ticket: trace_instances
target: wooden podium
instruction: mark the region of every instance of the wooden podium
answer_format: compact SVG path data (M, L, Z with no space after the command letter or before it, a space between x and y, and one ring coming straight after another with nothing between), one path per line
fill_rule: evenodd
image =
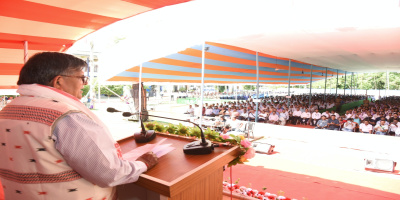
M163 134L157 134L157 138L149 143L156 143L162 139L167 138L164 144L171 143L176 149L160 158L158 164L153 168L140 176L137 182L123 185L117 187L120 200L203 200L222 200L223 166L236 158L239 152L239 147L235 146L227 147L216 147L213 153L206 155L188 155L183 153L183 146L188 143L195 140ZM123 153L145 144L137 144L132 137L119 141Z

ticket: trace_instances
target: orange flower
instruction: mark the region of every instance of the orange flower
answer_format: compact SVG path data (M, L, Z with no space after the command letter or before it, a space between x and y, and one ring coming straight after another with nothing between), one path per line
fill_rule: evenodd
M247 161L247 158L243 156L241 156L239 160L241 161L239 162L243 162Z

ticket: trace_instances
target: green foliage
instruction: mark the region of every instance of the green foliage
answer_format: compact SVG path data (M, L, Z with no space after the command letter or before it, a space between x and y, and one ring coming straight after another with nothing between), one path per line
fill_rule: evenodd
M219 137L219 133L213 130L212 130L208 127L204 132L205 138L209 140L217 141L221 141L221 138Z
M116 96L115 94L103 87L106 87L114 92L119 95L123 95L123 87L125 86L121 85L109 85L107 86L102 86L100 90L101 95L102 94L105 94L107 96ZM98 87L95 87L95 90L97 94L97 91Z
M189 135L192 136L200 137L201 136L201 132L199 128L196 126L189 129Z
M83 89L81 90L83 91L82 96L86 96L89 91L90 87L89 85L85 85Z
M178 128L177 126L176 133L179 135L186 135L190 132L189 131L188 127L185 126L180 123L179 122Z
M344 75L339 77L337 82L336 76L329 76L326 84L327 89L335 89L338 82L338 89L345 89L343 88L350 89L352 85L354 87L352 88L365 90L376 89L383 89L387 88L386 82L387 82L386 72L379 72L375 73L354 73L353 78L349 72L346 76L346 81ZM393 90L400 89L400 74L396 72L389 72L389 89ZM325 87L325 79L318 81L312 83L312 88L316 89ZM353 79L353 83L352 80Z
M145 124L145 128L148 130L154 130L155 124L152 122L148 122L146 123Z
M182 92L186 92L187 91L186 87L182 87L178 89L180 90L178 91Z
M245 90L254 90L256 87L257 86L251 85L244 85L243 88Z
M155 128L153 129L157 132L160 132L161 133L165 131L165 126L161 124L155 124Z
M219 91L219 93L223 93L226 89L226 86L215 86L217 91Z
M176 130L177 128L173 125L175 124L170 124L166 127L165 131L171 134L176 134Z

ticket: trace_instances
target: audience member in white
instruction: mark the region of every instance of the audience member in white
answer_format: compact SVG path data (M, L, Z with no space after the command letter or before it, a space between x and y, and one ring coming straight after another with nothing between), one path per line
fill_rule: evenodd
M236 117L232 117L232 119L228 122L227 122L230 126L230 130L232 131L236 131L240 129L243 125L243 121L239 120L238 121Z
M268 123L278 124L279 122L278 123L279 117L275 111L274 111L269 115L269 119Z
M189 108L187 109L187 113L190 114L190 117L194 117L194 109L191 104L190 106L189 104Z
M395 118L391 124L390 122L389 129L390 127L389 132L388 134L390 135L394 135L394 134L398 128L400 124L398 120L396 119Z
M337 119L341 116L333 110L331 110L330 116L335 115L335 118Z
M255 112L257 111L253 110L250 110L248 115L248 119L249 121L253 121L254 122L255 121L256 113Z
M261 110L259 114L258 121L259 122L265 122L267 117L268 117L268 114L263 110Z
M357 125L355 122L354 123L352 118L350 118L346 120L348 121L344 123L342 131L350 132L354 132L354 130Z
M249 116L246 108L244 108L243 111L242 115L241 113L240 116L239 115L238 119L243 120L247 120L248 116Z
M364 120L364 121L359 127L359 131L363 133L371 134L373 129L372 125L368 123L370 122L368 120Z
M387 126L386 121L382 120L381 120L379 124L377 124L374 128L376 134L379 135L386 135L388 130L388 124Z
M346 111L345 116L346 121L347 119L352 118L352 113L351 115L350 111Z
M299 107L297 107L295 111L293 113L293 123L296 124L300 121L300 119L302 112L301 112Z
M327 118L327 119L330 118L330 114L329 111L326 111L321 114Z
M213 108L212 110L211 106L209 106L206 108L205 115L206 116L214 116L213 112Z
M289 118L289 113L285 110L287 109L282 109L282 111L279 116L280 125L284 125L283 126L287 123L286 122Z
M316 122L317 123L319 119L321 119L322 114L317 110L319 109L316 109L312 114L312 116L311 125L316 126Z
M304 111L301 115L301 124L305 124L304 125L308 124L309 119L310 121L311 115L311 114L308 109L305 109L305 113Z

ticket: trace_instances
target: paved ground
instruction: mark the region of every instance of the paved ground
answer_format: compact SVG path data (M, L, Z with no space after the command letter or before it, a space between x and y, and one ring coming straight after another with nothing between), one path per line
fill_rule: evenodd
M276 139L272 141L276 146L274 155L258 154L246 164L233 169L234 179L239 178L242 185L252 184L255 189L260 189L263 187L269 187L271 192L275 193L280 190L287 191L287 196L299 199L306 196L309 200L314 199L337 199L338 193L342 193L354 197L361 196L365 199L400 199L400 178L399 174L400 166L397 166L395 174L369 172L364 170L363 163L364 153L356 150L340 148L323 148L310 145L301 141L285 140ZM132 135L135 131L139 131L139 123L130 121L126 118L122 117L121 113L106 113L107 107L113 107L122 111L131 111L130 105L123 103L117 99L111 99L109 100L104 100L93 110L109 127L116 139L120 139ZM150 114L182 119L186 119L188 117L184 113L187 107L186 105L172 104L166 104L151 99L149 103L155 109ZM318 188L318 192L312 189L299 189L294 184L304 184L304 186ZM274 180L278 180L282 183L271 183L268 179ZM224 179L230 176L225 172ZM254 172L262 173L256 175L255 176ZM159 119L153 118L153 120L161 120ZM283 184L286 180L287 184Z

